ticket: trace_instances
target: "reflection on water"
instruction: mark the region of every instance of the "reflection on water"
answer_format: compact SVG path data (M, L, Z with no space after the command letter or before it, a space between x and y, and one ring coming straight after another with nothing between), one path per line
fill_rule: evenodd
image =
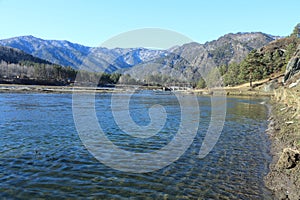
M227 106L228 113L234 113L235 117L236 120L245 118L255 120L263 120L266 118L268 111L267 112L267 107L262 105L266 103L266 99L255 99L252 97L247 97L249 98L243 97L245 98L241 99L228 98L228 108ZM257 105L259 104L263 106L261 106Z
M141 199L198 199L273 199L268 190L264 187L263 178L267 171L267 166L270 161L268 153L268 144L264 132L267 126L266 118L267 112L265 106L259 103L264 99L228 98L227 115L223 132L217 144L211 153L203 159L199 159L198 153L210 120L210 97L199 97L201 117L199 131L193 143L183 156L174 163L158 171L142 174L134 174L117 171L102 164L92 157L80 141L75 128L72 115L72 98L70 94L0 94L0 138L0 198L48 198L52 199L71 198L84 199L88 198L109 199L122 199L126 198ZM110 94L98 94L96 101L97 116L109 139L122 148L135 151L146 152L161 148L172 139L178 128L180 121L180 110L174 96L169 93L156 93L142 92L133 96L130 106L132 119L138 124L146 126L150 119L147 110L154 104L163 105L168 115L168 118L165 125L159 134L148 139L137 139L129 136L117 127L110 110Z

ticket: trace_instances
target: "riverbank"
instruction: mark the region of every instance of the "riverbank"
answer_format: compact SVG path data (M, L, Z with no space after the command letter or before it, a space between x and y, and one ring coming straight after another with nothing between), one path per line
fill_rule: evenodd
M12 92L23 93L23 92L27 93L31 92L46 93L62 93L85 92L93 92L97 93L114 92L123 92L135 90L149 90L164 91L164 87L154 86L135 86L117 85L114 87L93 87L71 86L58 86L36 85L29 85L7 84L0 84L0 92ZM265 91L262 87L258 87L252 88L247 85L240 87L230 87L207 89L200 89L180 90L176 90L173 92L178 92L190 94L201 95L208 95L219 94L221 93L230 96L271 96L275 93L272 91Z
M265 178L266 186L274 192L275 196L279 199L300 200L300 122L300 85L292 89L286 88L280 88L276 90L272 99L272 108L269 127L267 131L271 141L271 153L273 157L273 160L270 166L270 171Z
M28 93L32 92L43 93L64 93L91 92L95 93L116 92L123 92L135 90L137 89L142 90L162 90L162 87L154 86L146 86L124 85L116 85L109 87L101 87L79 86L60 86L38 85L29 85L9 84L0 84L0 92L5 92Z
M261 87L257 88L245 87L241 88L225 87L223 88L219 88L209 89L198 89L186 91L184 91L182 92L190 93L198 95L208 95L219 94L223 94L227 96L253 96L251 97L260 96L273 96L275 92L271 91L264 91Z
M99 92L105 92L112 91L112 88L105 88L87 87L83 87L63 86L58 86L38 85L27 85L9 84L0 84L0 92L17 92L24 93L28 92L48 93L63 93L82 92L94 91Z
M158 90L163 91L171 89L160 86L150 86L128 85L112 85L112 87L98 87L78 86L74 86L70 85L66 86L37 85L8 84L0 84L0 92L33 92L56 93L62 93L85 92L94 92L98 93L109 92L122 92L130 90L137 90L135 89L144 90ZM254 87L250 87L250 83L247 83L235 86L218 88L193 89L181 90L175 90L175 91L184 93L188 93L198 95L209 95L221 93L226 95L233 96L270 96L274 95L273 88L270 88L270 83L273 82L272 84L278 87L278 83L282 82L283 74L278 74L270 78L258 81L253 82Z
M195 89L188 91L188 92L200 95L204 95L218 93L222 92L228 96L272 96L274 95L274 91L275 89L280 87L283 80L283 74L278 73L280 74L275 74L270 78L265 79L257 81L256 81L252 83L253 87L251 87L249 83L245 83L240 85L234 86L229 86L221 88L203 89Z

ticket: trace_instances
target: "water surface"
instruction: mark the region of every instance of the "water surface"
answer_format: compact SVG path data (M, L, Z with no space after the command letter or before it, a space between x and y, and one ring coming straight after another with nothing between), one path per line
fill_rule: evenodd
M33 198L62 199L67 198L88 199L123 199L127 198L136 199L258 199L272 199L270 192L264 187L263 178L267 172L267 168L271 158L268 153L269 145L264 131L267 127L267 108L260 103L266 99L238 98L227 98L227 112L225 125L219 140L212 152L202 160L197 156L207 129L210 118L210 97L199 97L201 117L197 135L189 149L174 163L162 169L153 172L138 174L121 172L108 167L96 160L86 149L82 143L76 131L72 114L72 94L26 94L2 93L0 97L0 110L1 114L0 123L0 198L24 199ZM149 152L161 148L169 142L176 132L180 123L180 108L175 96L170 93L141 92L134 95L130 104L131 116L136 123L143 126L150 122L147 110L154 104L163 105L168 115L166 123L161 132L157 135L148 139L137 139L129 136L117 127L110 109L110 102L111 94L97 94L96 101L97 116L109 139L121 148L139 152Z

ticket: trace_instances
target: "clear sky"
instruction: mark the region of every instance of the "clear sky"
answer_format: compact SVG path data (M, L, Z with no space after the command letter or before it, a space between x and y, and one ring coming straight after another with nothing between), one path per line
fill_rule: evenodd
M144 28L159 28L173 30L189 37L195 41L201 43L213 40L227 33L248 32L259 31L274 35L285 36L290 34L294 26L300 22L300 0L273 1L267 0L251 0L247 1L241 0L151 0L0 0L0 39L8 38L17 36L30 35L45 39L50 39L67 40L89 46L98 46L103 42L115 35L135 29Z

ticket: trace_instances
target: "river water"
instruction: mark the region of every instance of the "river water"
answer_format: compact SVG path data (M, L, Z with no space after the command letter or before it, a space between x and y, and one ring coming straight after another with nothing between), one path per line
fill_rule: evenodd
M211 105L210 97L198 97L200 108L200 122L198 132L191 145L183 155L175 162L156 171L145 173L134 173L118 171L100 162L86 149L75 128L72 110L72 94L20 93L0 93L0 198L15 199L43 198L50 199L191 199L273 199L270 191L264 186L263 177L266 175L271 158L269 154L269 143L264 131L267 127L267 107L261 103L268 100L261 98L240 98L228 97L226 118L222 133L217 143L211 152L205 157L200 160L198 153L210 121ZM137 125L144 126L151 121L147 112L150 104L160 104L164 107L168 117L161 132L150 140L138 140L124 133L118 128L110 109L111 94L97 94L95 102L98 120L107 136L112 142L121 148L131 151L146 153L152 150L159 149L172 140L173 136L180 125L180 107L173 93L141 91L132 96L130 106L131 116Z

